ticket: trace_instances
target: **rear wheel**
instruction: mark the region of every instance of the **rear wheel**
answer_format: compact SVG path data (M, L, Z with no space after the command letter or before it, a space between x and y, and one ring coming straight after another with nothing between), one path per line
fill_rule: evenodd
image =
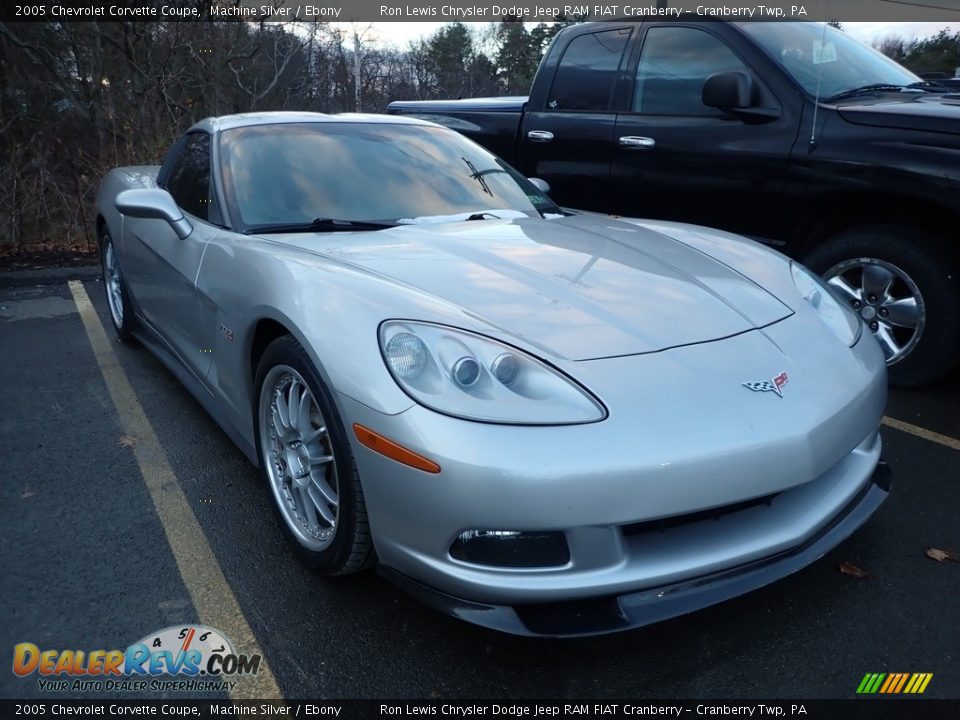
M125 342L133 338L132 332L134 325L133 315L129 305L128 294L121 270L118 256L111 237L105 229L101 234L100 239L101 258L104 284L108 306L113 326L119 339Z
M296 554L310 567L329 575L347 574L364 568L373 563L373 553L363 494L352 453L341 421L328 392L303 348L289 335L276 340L267 347L258 366L256 384L258 400L255 411L258 457L285 534Z
M829 284L858 314L877 339L886 357L891 384L903 387L916 387L933 381L953 366L960 355L960 283L955 260L939 249L935 238L920 230L892 225L878 225L841 232L814 248L805 259L806 264L825 278Z

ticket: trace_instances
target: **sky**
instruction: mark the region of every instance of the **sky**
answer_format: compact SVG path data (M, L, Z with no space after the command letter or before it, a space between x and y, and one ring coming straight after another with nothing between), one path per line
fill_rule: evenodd
M960 23L940 22L851 22L843 24L845 31L856 38L869 44L888 36L895 35L910 39L918 39L934 35L945 27L954 32L960 31ZM370 27L367 37L375 40L384 45L391 45L404 50L413 41L428 37L445 23L427 22L375 22L363 24L362 28ZM350 26L350 23L333 23L340 25ZM487 25L487 23L473 23L477 25ZM536 23L528 23L531 27Z

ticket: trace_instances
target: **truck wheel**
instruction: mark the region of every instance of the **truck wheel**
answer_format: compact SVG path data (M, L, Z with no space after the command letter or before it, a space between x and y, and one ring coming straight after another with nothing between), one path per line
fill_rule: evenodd
M806 265L823 276L831 286L861 317L880 343L887 360L890 384L901 387L916 387L933 381L950 369L960 356L960 274L955 260L942 250L933 236L921 230L893 225L877 225L844 231L831 237L814 248L805 258Z

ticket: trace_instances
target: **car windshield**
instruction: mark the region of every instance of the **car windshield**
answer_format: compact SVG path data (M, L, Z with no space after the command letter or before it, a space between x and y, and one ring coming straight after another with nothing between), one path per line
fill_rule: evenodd
M234 215L246 231L259 228L309 230L316 219L336 219L340 223L401 223L527 216L562 212L539 190L499 158L451 130L420 125L349 122L306 122L252 126L225 130L220 141L225 190Z
M920 78L877 51L861 43L833 27L822 23L798 22L743 22L736 25L765 49L810 95L829 98L860 88L875 86L904 87L920 81Z

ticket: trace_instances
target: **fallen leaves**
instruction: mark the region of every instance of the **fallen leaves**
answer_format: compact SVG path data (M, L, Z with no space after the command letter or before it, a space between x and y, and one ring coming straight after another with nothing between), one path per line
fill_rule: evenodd
M955 553L950 550L946 550L930 547L925 550L926 556L941 563L947 560L954 562L960 562L960 558Z
M839 571L843 574L859 579L865 579L873 577L869 572L849 562L844 561L838 567Z

